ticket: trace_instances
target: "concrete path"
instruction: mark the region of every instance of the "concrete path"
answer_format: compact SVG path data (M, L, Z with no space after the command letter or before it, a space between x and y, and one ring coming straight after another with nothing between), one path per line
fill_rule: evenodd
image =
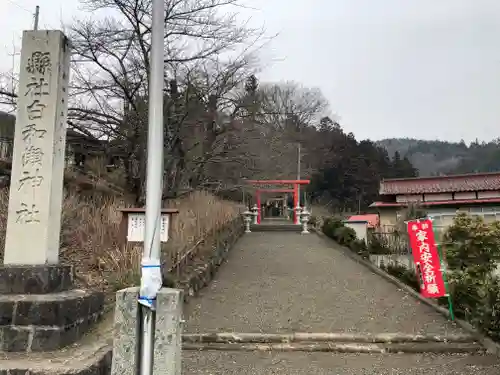
M429 307L420 303L393 285L343 254L332 242L314 234L304 235L293 233L266 232L247 234L238 242L213 282L187 308L186 332L299 332L424 333L431 334L464 333ZM371 355L323 353L269 353L189 352L184 353L184 374L335 374L419 374L494 374L500 371L497 359L489 356Z

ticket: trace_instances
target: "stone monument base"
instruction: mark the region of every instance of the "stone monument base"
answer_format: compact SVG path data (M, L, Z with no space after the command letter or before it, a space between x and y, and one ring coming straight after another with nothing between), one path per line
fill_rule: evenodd
M30 352L53 351L75 343L102 315L104 304L104 293L75 289L74 282L74 271L72 266L62 265L5 265L0 268L0 350L6 352Z

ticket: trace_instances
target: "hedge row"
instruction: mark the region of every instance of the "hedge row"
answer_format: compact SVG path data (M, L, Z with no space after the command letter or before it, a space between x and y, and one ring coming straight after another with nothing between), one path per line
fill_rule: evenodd
M333 217L324 220L322 228L322 232L327 236L331 238L340 244L345 246L360 255L364 257L368 257L368 250L366 244L364 240L357 239L355 231L352 228L346 227L340 219Z

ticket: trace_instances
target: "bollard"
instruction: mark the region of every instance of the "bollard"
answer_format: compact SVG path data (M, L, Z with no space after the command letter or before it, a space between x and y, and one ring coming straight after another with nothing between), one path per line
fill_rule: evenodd
M183 301L183 291L169 288L163 288L158 292L155 311L156 319L155 323L153 375L181 375L181 348L183 317L182 313ZM139 349L141 332L139 312L140 307L137 303L137 297L139 293L139 287L132 287L116 292L115 315L113 337L113 353L111 375L136 375L139 358L135 355Z

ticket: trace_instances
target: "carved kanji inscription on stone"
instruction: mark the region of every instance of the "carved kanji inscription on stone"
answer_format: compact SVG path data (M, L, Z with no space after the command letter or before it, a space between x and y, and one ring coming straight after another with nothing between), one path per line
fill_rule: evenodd
M34 140L34 138L38 138L42 139L44 135L45 135L47 131L46 130L37 128L37 124L30 124L26 126L25 126L22 131L23 137L23 141L27 143L32 143Z
M37 166L41 167L42 166L43 156L44 154L41 148L30 145L24 151L22 155L22 163L23 167L30 166Z
M27 111L29 120L33 120L42 119L43 117L43 111L46 106L45 104L40 103L40 100L35 99L31 104L27 106Z
M49 95L49 85L47 81L43 77L39 78L32 76L31 78L31 82L27 84L27 91L25 92L25 96L31 95L32 96L39 97L47 95Z
M44 179L40 174L40 170L38 168L33 171L31 170L27 170L23 171L23 175L21 178L20 177L18 190L21 190L25 185L29 185L33 188L35 188L39 187L42 183Z
M28 62L26 67L26 71L31 74L39 74L44 75L51 70L51 61L49 52L44 52L36 51L32 53L31 58L28 58Z
M21 207L20 209L16 211L17 217L16 222L22 224L38 223L40 222L39 215L39 211L36 206L35 204L31 204L21 203Z
M67 105L67 93L62 89L66 83L62 75L68 76L70 65L70 50L67 38L60 31L44 30L42 31L24 31L19 71L18 107L12 163L10 193L4 259L4 264L56 264L58 260L61 222L61 206L63 198L64 154L64 143L59 139L66 136L65 129L60 128L60 123L66 123Z

